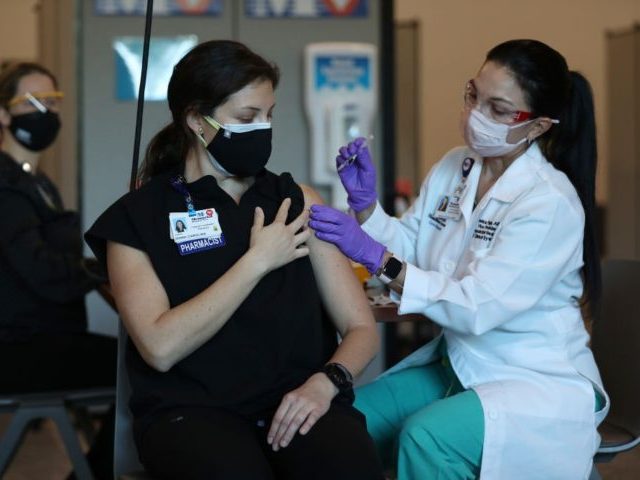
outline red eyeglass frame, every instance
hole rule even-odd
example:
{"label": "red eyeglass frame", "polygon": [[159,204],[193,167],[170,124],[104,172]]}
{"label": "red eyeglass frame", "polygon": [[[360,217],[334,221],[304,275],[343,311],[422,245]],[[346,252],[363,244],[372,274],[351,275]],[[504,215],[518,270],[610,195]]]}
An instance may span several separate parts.
{"label": "red eyeglass frame", "polygon": [[[513,121],[517,123],[525,121],[530,119],[534,116],[532,112],[522,111],[517,110],[513,112]],[[465,96],[471,88],[476,89],[473,78],[466,83],[465,88]]]}
{"label": "red eyeglass frame", "polygon": [[520,122],[528,120],[534,115],[530,112],[522,111],[515,111],[514,114],[513,121],[516,122]]}

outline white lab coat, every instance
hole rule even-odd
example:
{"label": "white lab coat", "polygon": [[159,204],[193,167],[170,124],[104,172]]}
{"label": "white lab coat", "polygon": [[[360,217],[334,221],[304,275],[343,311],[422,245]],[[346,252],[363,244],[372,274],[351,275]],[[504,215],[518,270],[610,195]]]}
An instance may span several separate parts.
{"label": "white lab coat", "polygon": [[[483,159],[466,148],[455,148],[435,165],[421,187],[419,198],[400,220],[386,215],[379,205],[362,228],[408,264],[403,293],[399,298],[399,314],[420,313],[442,326],[452,365],[463,386],[477,392],[483,406],[485,427],[481,478],[493,480],[535,479],[546,480],[587,479],[600,439],[596,429],[610,407],[594,359],[587,345],[589,340],[576,299],[581,297],[583,287],[581,277],[584,212],[576,192],[567,177],[547,162],[536,143],[514,161],[473,210],[473,203]],[[462,215],[458,221],[447,219],[443,227],[430,217],[442,195],[452,193],[462,178],[462,161],[466,156],[476,159],[468,178],[469,187],[460,202]],[[436,356],[436,339],[418,350],[390,370],[394,371],[431,362]],[[595,413],[594,387],[607,399],[605,408]]]}

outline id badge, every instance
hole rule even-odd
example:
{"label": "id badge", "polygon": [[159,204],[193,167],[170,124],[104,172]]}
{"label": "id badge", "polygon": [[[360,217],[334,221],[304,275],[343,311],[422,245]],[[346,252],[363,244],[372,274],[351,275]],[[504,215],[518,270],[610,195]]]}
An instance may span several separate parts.
{"label": "id badge", "polygon": [[447,195],[442,195],[438,200],[435,212],[433,214],[434,217],[444,219],[451,219],[455,221],[459,220],[461,216],[460,197],[454,194],[449,194]]}
{"label": "id badge", "polygon": [[189,212],[172,212],[169,214],[170,234],[170,238],[177,244],[180,255],[186,255],[223,246],[225,242],[224,236],[219,221],[217,212],[212,208],[198,210],[190,215]]}

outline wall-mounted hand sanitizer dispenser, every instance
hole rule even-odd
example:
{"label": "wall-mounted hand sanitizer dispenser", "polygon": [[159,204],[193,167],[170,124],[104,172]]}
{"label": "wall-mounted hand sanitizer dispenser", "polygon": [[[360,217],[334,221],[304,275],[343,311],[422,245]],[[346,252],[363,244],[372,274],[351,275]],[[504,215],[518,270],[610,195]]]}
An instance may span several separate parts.
{"label": "wall-mounted hand sanitizer dispenser", "polygon": [[368,137],[371,133],[377,106],[378,85],[377,74],[377,50],[375,45],[363,43],[341,42],[308,44],[305,49],[306,81],[305,106],[310,125],[311,135],[311,181],[318,186],[329,186],[331,190],[331,205],[342,210],[347,210],[346,194],[336,171],[335,160],[339,147],[358,137]]}

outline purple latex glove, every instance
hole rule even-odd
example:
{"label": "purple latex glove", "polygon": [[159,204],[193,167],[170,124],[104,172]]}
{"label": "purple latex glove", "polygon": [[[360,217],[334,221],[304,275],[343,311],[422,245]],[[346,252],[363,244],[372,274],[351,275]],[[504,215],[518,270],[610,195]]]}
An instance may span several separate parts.
{"label": "purple latex glove", "polygon": [[[366,142],[364,138],[358,138],[339,149],[339,154],[336,158],[336,166],[342,183],[348,194],[347,201],[349,205],[356,213],[364,210],[376,202],[377,197],[376,190],[376,173]],[[354,160],[350,161],[354,156]]]}
{"label": "purple latex glove", "polygon": [[310,209],[310,217],[309,226],[315,230],[316,237],[322,240],[336,245],[344,255],[366,267],[371,274],[375,274],[381,265],[386,248],[363,231],[356,219],[331,207],[320,205],[312,205]]}

